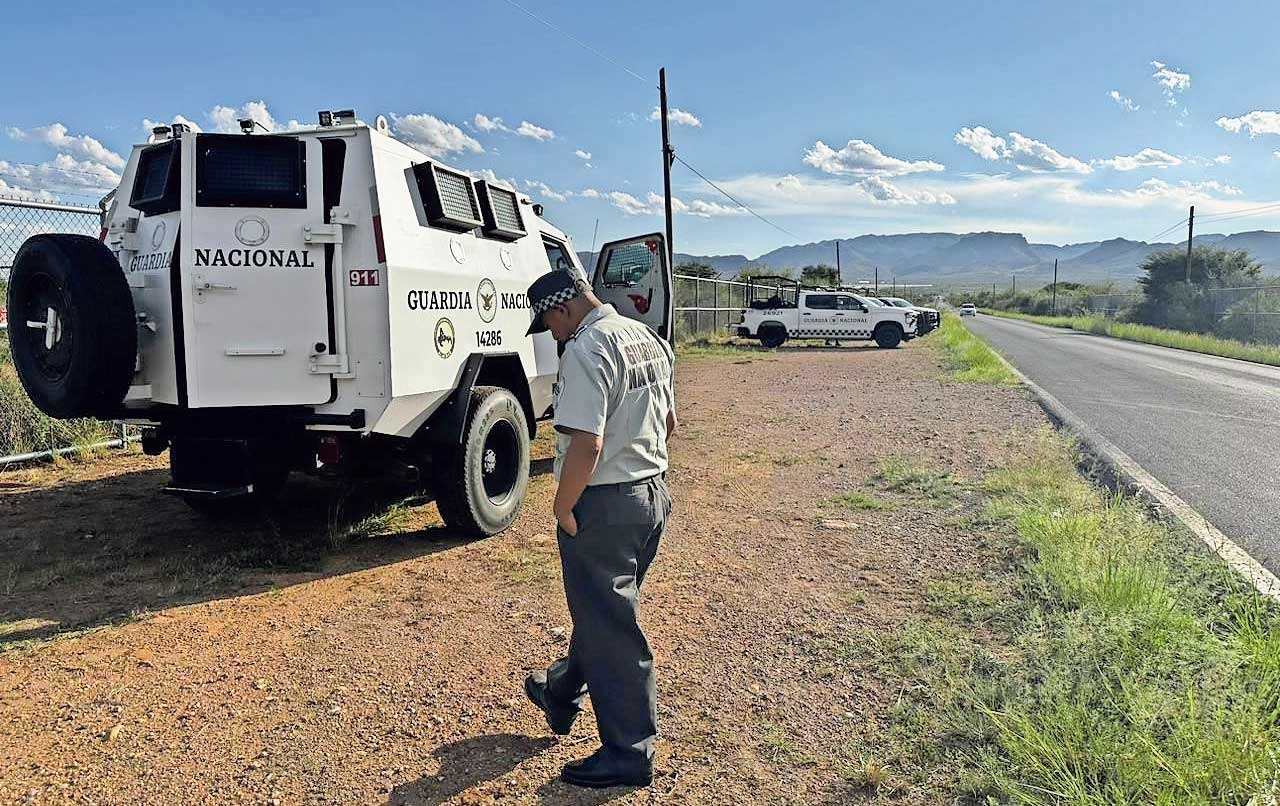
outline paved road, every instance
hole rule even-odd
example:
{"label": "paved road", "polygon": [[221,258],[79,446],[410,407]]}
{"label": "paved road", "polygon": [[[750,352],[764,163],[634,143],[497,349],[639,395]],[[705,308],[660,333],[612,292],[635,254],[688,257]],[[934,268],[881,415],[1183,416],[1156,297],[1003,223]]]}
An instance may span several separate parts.
{"label": "paved road", "polygon": [[1280,368],[1270,367],[981,315],[964,323],[991,344],[1015,366],[1146,469],[1275,574],[1280,572]]}

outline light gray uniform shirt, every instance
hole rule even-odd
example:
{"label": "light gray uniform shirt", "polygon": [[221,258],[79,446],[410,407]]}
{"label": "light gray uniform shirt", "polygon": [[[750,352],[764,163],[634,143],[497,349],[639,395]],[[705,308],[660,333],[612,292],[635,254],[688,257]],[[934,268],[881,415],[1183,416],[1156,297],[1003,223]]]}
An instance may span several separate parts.
{"label": "light gray uniform shirt", "polygon": [[567,344],[561,358],[555,394],[554,421],[558,433],[555,476],[558,481],[570,439],[563,429],[583,431],[603,437],[602,452],[589,484],[594,485],[635,481],[665,472],[668,466],[666,416],[675,409],[673,382],[674,355],[669,344],[644,324],[618,314],[612,305],[604,304],[587,315]]}

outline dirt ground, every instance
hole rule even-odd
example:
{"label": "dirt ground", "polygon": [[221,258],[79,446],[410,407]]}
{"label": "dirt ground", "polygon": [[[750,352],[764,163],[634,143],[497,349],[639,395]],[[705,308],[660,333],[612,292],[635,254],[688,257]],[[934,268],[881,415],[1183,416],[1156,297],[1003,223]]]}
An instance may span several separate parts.
{"label": "dirt ground", "polygon": [[569,624],[555,552],[546,438],[540,439],[530,497],[516,526],[498,537],[468,544],[448,534],[429,502],[413,501],[379,517],[398,492],[340,489],[311,479],[290,489],[279,513],[264,525],[214,526],[157,491],[167,476],[162,461],[134,455],[0,476],[0,802],[345,804],[856,803],[875,797],[856,768],[899,695],[871,663],[843,662],[833,646],[895,631],[924,608],[929,583],[958,577],[977,564],[976,535],[944,507],[918,507],[899,497],[896,511],[832,508],[830,498],[859,490],[893,502],[871,479],[885,461],[900,457],[971,480],[989,471],[1045,420],[1020,391],[947,381],[930,346],[918,341],[900,350],[796,348],[687,357],[677,371],[683,426],[674,440],[671,480],[677,510],[643,594],[643,619],[657,658],[661,739],[652,788],[583,792],[557,782],[560,765],[594,750],[594,719],[587,713],[567,739],[556,740],[521,692],[521,678],[564,652]]}

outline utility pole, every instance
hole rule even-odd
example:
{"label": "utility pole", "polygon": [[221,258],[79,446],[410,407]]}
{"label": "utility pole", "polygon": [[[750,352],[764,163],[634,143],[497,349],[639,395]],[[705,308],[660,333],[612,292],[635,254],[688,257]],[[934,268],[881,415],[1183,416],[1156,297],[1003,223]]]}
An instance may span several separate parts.
{"label": "utility pole", "polygon": [[1054,276],[1052,288],[1052,296],[1051,311],[1053,315],[1056,315],[1056,301],[1058,278],[1058,259],[1055,259],[1054,268]]}
{"label": "utility pole", "polygon": [[837,238],[835,245],[836,270],[837,272],[837,287],[842,287],[842,279],[840,255],[840,243]]}
{"label": "utility pole", "polygon": [[1194,220],[1194,204],[1190,208],[1188,222],[1188,241],[1185,271],[1185,283],[1191,284],[1191,271],[1192,249],[1193,230]]}
{"label": "utility pole", "polygon": [[875,291],[878,296],[878,286],[879,282],[878,277],[878,265],[875,268],[875,276],[874,280],[875,286]]}
{"label": "utility pole", "polygon": [[1012,284],[1011,297],[1016,299],[1016,275],[1012,275]]}
{"label": "utility pole", "polygon": [[668,251],[669,267],[674,267],[673,212],[671,186],[671,168],[674,161],[674,150],[670,144],[667,93],[665,68],[660,68],[659,79],[661,126],[664,182],[665,220],[665,229]]}

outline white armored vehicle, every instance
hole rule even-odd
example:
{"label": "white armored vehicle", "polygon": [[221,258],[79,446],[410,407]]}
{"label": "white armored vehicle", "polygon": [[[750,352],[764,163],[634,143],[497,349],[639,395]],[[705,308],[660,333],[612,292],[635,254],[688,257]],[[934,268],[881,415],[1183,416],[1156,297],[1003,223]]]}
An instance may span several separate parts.
{"label": "white armored vehicle", "polygon": [[739,337],[759,340],[763,346],[770,348],[779,346],[789,339],[821,339],[831,342],[850,340],[874,340],[880,348],[893,348],[917,335],[917,316],[914,311],[887,306],[845,290],[803,288],[796,280],[785,277],[756,277],[749,280],[746,295],[747,306],[736,332]]}
{"label": "white armored vehicle", "polygon": [[558,348],[550,334],[525,336],[531,317],[525,289],[536,276],[556,268],[589,280],[600,298],[671,338],[672,284],[666,242],[659,233],[606,244],[588,277],[564,233],[542,219],[541,208],[513,189],[457,171],[392,138],[382,117],[370,128],[348,112],[324,113],[317,127],[281,134],[213,134],[163,127],[132,151],[104,220],[101,240],[66,234],[36,234],[16,255],[9,291],[11,351],[24,387],[42,411],[59,418],[91,416],[142,425],[145,452],[170,451],[172,478],[168,489],[202,510],[216,511],[273,496],[292,471],[404,474],[431,487],[446,523],[470,534],[491,534],[506,528],[517,516],[529,479],[529,445],[538,421],[549,413],[558,365]]}

